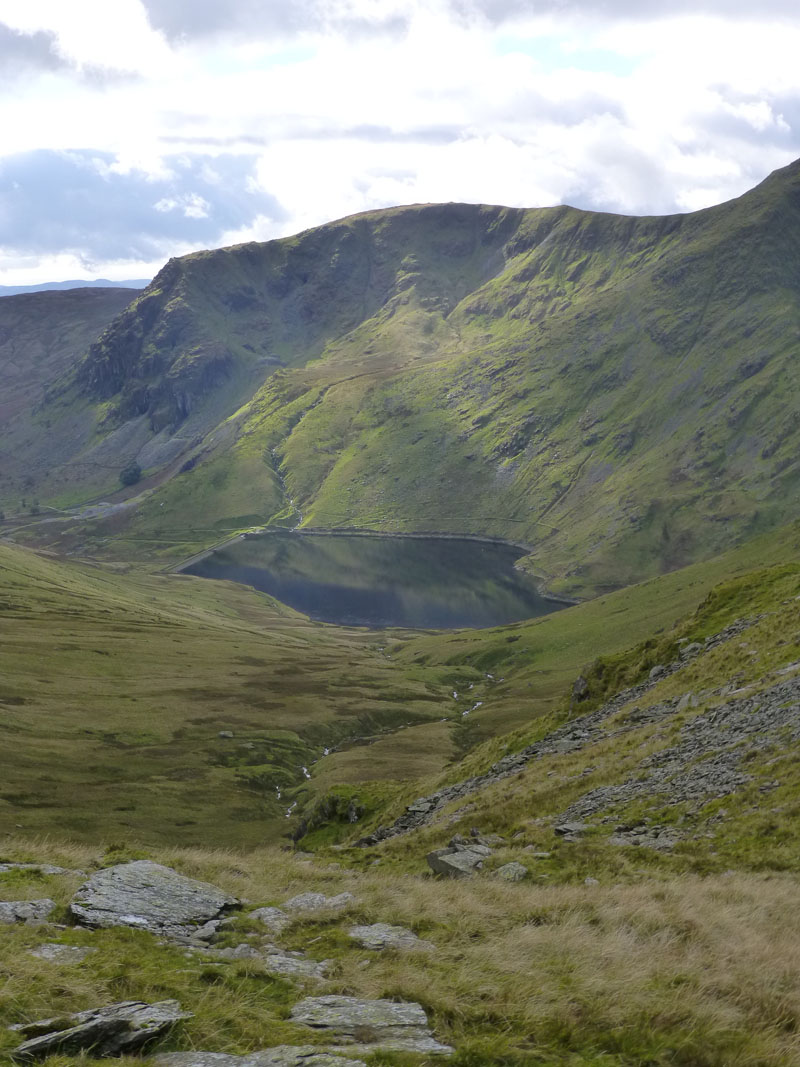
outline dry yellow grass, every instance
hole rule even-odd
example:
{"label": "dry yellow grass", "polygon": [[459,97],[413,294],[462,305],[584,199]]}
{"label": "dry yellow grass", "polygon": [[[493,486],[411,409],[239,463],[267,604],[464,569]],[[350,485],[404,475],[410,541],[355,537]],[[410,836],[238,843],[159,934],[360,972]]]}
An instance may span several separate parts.
{"label": "dry yellow grass", "polygon": [[[310,862],[273,849],[247,854],[174,849],[151,854],[153,858],[214,882],[256,904],[279,903],[298,891],[353,892],[357,901],[346,914],[299,922],[284,935],[284,944],[336,962],[327,992],[417,1000],[427,1008],[438,1034],[457,1046],[456,1064],[692,1065],[696,1067],[789,1067],[800,1062],[800,910],[796,906],[799,879],[791,875],[732,874],[707,878],[683,876],[631,885],[543,886],[531,883],[508,885],[485,876],[468,882],[447,882],[375,868],[351,872],[321,858]],[[27,927],[10,931],[0,949],[0,1011],[8,1021],[80,1008],[127,997],[177,996],[197,1016],[173,1040],[173,1046],[235,1052],[300,1038],[285,1020],[289,1005],[303,994],[300,988],[266,978],[256,964],[231,964],[227,979],[203,977],[203,966],[137,932],[63,933],[73,943],[92,943],[99,951],[66,976],[26,953],[47,936],[43,930]],[[434,956],[362,951],[347,937],[353,921],[402,923],[434,942],[439,950]],[[8,841],[2,854],[87,867],[101,859],[88,848]],[[69,1057],[50,1061],[48,1067],[86,1062]],[[71,880],[59,890],[64,903],[72,889]],[[248,925],[243,919],[238,937],[246,936]]]}

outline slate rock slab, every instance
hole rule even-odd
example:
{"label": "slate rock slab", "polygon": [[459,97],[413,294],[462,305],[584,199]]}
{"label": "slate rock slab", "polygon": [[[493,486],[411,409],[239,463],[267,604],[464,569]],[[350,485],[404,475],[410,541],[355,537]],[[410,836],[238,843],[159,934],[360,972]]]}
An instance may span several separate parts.
{"label": "slate rock slab", "polygon": [[183,1012],[177,1001],[168,1000],[152,1004],[136,1001],[121,1002],[104,1007],[46,1020],[14,1026],[9,1028],[30,1038],[12,1052],[12,1058],[19,1063],[30,1063],[56,1053],[67,1055],[89,1050],[97,1057],[135,1053],[170,1030],[177,1021],[191,1017],[191,1013]]}
{"label": "slate rock slab", "polygon": [[238,905],[239,901],[210,884],[185,877],[172,869],[149,861],[137,861],[107,868],[97,872],[79,888],[70,905],[71,914],[83,925],[90,927],[126,926],[145,930],[176,939],[190,938],[226,910]]}
{"label": "slate rock slab", "polygon": [[34,923],[45,921],[56,907],[55,902],[48,898],[29,901],[22,901],[0,902],[0,924],[12,924],[18,922]]}
{"label": "slate rock slab", "polygon": [[433,872],[444,876],[461,878],[470,877],[483,867],[483,862],[486,857],[484,853],[470,849],[458,849],[451,847],[435,850],[426,856],[426,861]]}
{"label": "slate rock slab", "polygon": [[306,914],[311,914],[322,911],[341,910],[355,901],[355,896],[347,891],[331,897],[326,897],[323,893],[306,892],[292,898],[284,903],[284,908],[290,911]]}
{"label": "slate rock slab", "polygon": [[331,995],[304,999],[294,1006],[290,1016],[292,1021],[325,1033],[332,1038],[332,1051],[347,1050],[347,1046],[359,1045],[358,1052],[364,1054],[379,1051],[402,1051],[426,1054],[450,1054],[452,1049],[436,1041],[429,1028],[425,1012],[419,1004],[412,1002],[397,1002],[386,1000],[363,1000],[348,996]]}
{"label": "slate rock slab", "polygon": [[155,1057],[153,1062],[159,1067],[365,1067],[363,1061],[346,1058],[323,1051],[313,1046],[276,1046],[276,1047],[240,1056],[209,1052],[181,1052],[162,1054]]}
{"label": "slate rock slab", "polygon": [[401,926],[392,925],[384,923],[378,923],[371,925],[354,926],[349,929],[349,936],[363,947],[375,950],[383,950],[387,948],[394,948],[404,950],[429,951],[435,951],[435,944],[421,939],[410,930]]}

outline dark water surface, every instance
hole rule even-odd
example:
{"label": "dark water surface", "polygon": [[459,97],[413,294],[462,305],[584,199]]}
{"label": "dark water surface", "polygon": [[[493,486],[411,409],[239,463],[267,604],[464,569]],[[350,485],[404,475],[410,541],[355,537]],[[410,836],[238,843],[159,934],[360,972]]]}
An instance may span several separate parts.
{"label": "dark water surface", "polygon": [[184,573],[210,578],[230,580],[253,586],[315,619],[344,625],[387,626],[439,629],[492,626],[547,614],[565,605],[541,598],[530,579],[513,568],[523,551],[508,545],[457,539],[378,537],[347,535],[324,536],[285,531],[252,536],[225,546],[185,569]]}

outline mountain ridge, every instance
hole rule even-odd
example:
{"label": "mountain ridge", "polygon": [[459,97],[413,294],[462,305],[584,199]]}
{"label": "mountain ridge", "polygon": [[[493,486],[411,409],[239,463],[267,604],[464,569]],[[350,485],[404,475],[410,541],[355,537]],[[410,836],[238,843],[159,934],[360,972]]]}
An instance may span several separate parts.
{"label": "mountain ridge", "polygon": [[[79,461],[94,468],[91,494],[114,492],[112,472],[135,460],[159,491],[129,518],[131,536],[173,540],[193,527],[187,550],[201,544],[200,514],[221,528],[280,522],[462,532],[525,540],[535,545],[529,564],[557,592],[584,595],[674,568],[793,517],[798,480],[794,402],[800,388],[792,359],[800,332],[797,164],[791,164],[734,201],[690,214],[636,218],[570,208],[514,209],[481,205],[419,205],[367,212],[281,240],[198,253],[171,261],[90,346],[45,416],[79,407],[94,424]],[[89,486],[65,450],[56,497],[50,473],[42,476],[41,496],[63,503],[66,485],[76,500]],[[234,485],[249,484],[251,505],[243,509]]]}

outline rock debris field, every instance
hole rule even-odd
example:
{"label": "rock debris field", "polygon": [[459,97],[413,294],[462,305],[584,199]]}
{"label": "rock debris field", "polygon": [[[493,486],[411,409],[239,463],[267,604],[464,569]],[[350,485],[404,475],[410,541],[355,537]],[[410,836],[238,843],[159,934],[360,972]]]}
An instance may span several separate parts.
{"label": "rock debris field", "polygon": [[[144,859],[110,867],[93,873],[73,896],[69,911],[76,924],[91,929],[125,927],[146,931],[162,941],[184,947],[190,955],[199,954],[213,965],[236,959],[260,958],[267,972],[302,981],[324,983],[328,962],[283,950],[269,940],[226,948],[215,947],[214,941],[244,903],[208,883],[186,877],[168,867]],[[313,1045],[281,1045],[240,1056],[200,1051],[156,1054],[155,1063],[168,1067],[364,1067],[360,1057],[380,1050],[445,1056],[454,1050],[435,1039],[424,1010],[418,1003],[334,995],[307,996],[293,1006],[289,1019],[315,1037]],[[19,1024],[11,1028],[24,1039],[11,1055],[18,1064],[32,1063],[54,1054],[76,1054],[90,1050],[93,1056],[109,1057],[146,1051],[152,1055],[159,1040],[190,1016],[174,999],[150,1004],[129,1000],[76,1013]],[[330,897],[309,891],[287,900],[282,907],[256,908],[248,917],[262,924],[267,935],[278,936],[296,917],[340,914],[356,901],[349,892]],[[389,948],[432,953],[436,948],[402,927],[380,923],[369,926],[353,926],[348,933],[355,943],[379,951]],[[46,924],[56,906],[52,900],[7,902],[0,907],[0,921]],[[93,950],[50,942],[30,953],[53,964],[78,962]],[[38,865],[6,864],[4,868],[39,869]]]}

